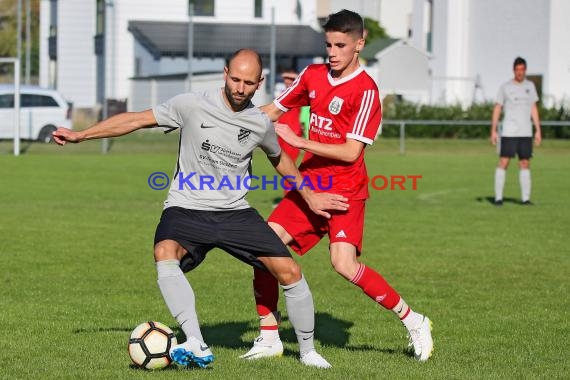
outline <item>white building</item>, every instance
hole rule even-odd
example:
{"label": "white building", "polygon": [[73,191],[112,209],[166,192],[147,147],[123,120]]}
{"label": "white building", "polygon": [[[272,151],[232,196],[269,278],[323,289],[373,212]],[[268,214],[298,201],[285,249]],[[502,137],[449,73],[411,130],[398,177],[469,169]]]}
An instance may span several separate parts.
{"label": "white building", "polygon": [[393,95],[408,101],[419,103],[428,103],[430,96],[430,87],[431,83],[429,67],[429,54],[419,49],[404,39],[394,39],[389,38],[375,40],[366,45],[360,56],[366,60],[366,70],[371,77],[375,79],[382,97]]}
{"label": "white building", "polygon": [[[55,87],[77,107],[92,107],[101,102],[103,90],[108,98],[129,98],[131,89],[130,77],[135,76],[135,44],[133,35],[127,30],[130,21],[157,21],[188,22],[189,1],[194,4],[194,23],[214,23],[271,24],[271,9],[275,9],[275,23],[279,25],[308,25],[317,28],[316,1],[282,0],[254,0],[248,1],[220,0],[48,0],[40,0],[40,85],[46,87]],[[101,43],[106,33],[106,44]],[[103,89],[101,78],[105,77]]]}
{"label": "white building", "polygon": [[332,13],[337,12],[343,9],[347,9],[356,12],[365,17],[377,20],[391,38],[404,39],[408,37],[409,31],[411,26],[412,14],[413,0],[353,0],[349,1],[343,0],[318,0],[317,12],[320,18]]}
{"label": "white building", "polygon": [[430,63],[432,79],[431,103],[458,103],[468,105],[473,101],[494,100],[500,85],[513,76],[512,65],[515,58],[521,56],[527,60],[527,74],[535,83],[545,105],[556,105],[570,100],[570,23],[566,20],[570,14],[570,0],[413,0],[412,42],[421,49],[427,50],[432,56]]}

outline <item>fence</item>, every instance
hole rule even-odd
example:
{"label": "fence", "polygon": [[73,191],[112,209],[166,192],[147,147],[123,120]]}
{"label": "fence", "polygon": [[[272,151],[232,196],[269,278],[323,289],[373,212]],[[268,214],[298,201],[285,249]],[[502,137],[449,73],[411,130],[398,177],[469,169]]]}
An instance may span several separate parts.
{"label": "fence", "polygon": [[[491,126],[491,120],[382,120],[382,126],[391,125],[399,125],[400,129],[400,133],[399,137],[400,143],[400,153],[405,154],[405,130],[407,125],[431,125],[438,126],[442,125],[463,126],[487,126]],[[541,127],[562,126],[570,126],[570,121],[541,121]]]}

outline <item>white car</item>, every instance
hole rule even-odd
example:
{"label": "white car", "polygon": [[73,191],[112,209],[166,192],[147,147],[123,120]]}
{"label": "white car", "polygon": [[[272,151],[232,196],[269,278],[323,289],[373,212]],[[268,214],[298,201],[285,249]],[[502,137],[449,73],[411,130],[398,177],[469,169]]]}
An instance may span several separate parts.
{"label": "white car", "polygon": [[[20,138],[27,140],[38,140],[46,143],[52,141],[52,133],[58,127],[72,128],[71,120],[72,104],[65,101],[61,94],[54,90],[33,86],[21,86],[20,91],[21,95],[20,130]],[[14,103],[14,86],[10,85],[0,85],[0,139],[14,139],[14,118],[15,114]]]}

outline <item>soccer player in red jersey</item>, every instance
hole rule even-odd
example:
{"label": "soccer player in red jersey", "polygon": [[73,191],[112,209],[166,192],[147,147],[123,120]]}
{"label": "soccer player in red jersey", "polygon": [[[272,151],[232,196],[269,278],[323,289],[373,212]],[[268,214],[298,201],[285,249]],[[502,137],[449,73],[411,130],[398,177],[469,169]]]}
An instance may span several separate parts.
{"label": "soccer player in red jersey", "polygon": [[[303,132],[300,119],[300,108],[292,108],[289,112],[283,113],[277,121],[279,123],[288,125],[291,130],[298,136],[302,136]],[[300,153],[300,149],[292,146],[279,137],[278,136],[278,141],[283,151],[285,151],[295,163]],[[281,75],[285,89],[291,86],[291,85],[298,76],[297,72],[291,68],[287,68],[282,71]]]}
{"label": "soccer player in red jersey", "polygon": [[[430,357],[433,351],[430,319],[413,311],[403,299],[379,273],[359,261],[362,245],[365,202],[369,195],[366,181],[367,173],[364,161],[365,146],[373,143],[381,122],[381,106],[377,85],[359,64],[358,56],[364,45],[364,28],[361,16],[351,11],[344,10],[330,15],[324,27],[329,64],[312,64],[302,71],[294,83],[270,104],[262,107],[273,122],[290,109],[310,105],[311,112],[308,141],[300,137],[284,125],[276,124],[276,132],[288,143],[305,151],[304,159],[299,169],[301,173],[311,179],[311,183],[348,198],[349,208],[345,211],[332,211],[329,219],[312,214],[296,191],[289,192],[269,217],[269,223],[283,241],[301,256],[320,241],[324,235],[328,235],[330,243],[329,247],[332,266],[344,278],[360,288],[374,301],[397,315],[409,332],[411,346],[416,360],[425,361]],[[252,349],[241,357],[251,359],[281,355],[283,348],[278,332],[278,314],[277,310],[278,290],[276,279],[261,271],[255,270],[253,283],[261,333],[255,341]]]}

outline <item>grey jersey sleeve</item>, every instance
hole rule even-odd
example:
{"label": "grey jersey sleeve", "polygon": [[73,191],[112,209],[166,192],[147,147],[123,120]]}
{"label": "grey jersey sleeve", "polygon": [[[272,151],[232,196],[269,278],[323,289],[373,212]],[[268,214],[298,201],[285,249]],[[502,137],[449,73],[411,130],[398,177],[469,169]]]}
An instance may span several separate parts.
{"label": "grey jersey sleeve", "polygon": [[261,149],[265,152],[267,156],[272,157],[278,157],[281,153],[281,148],[278,142],[276,133],[273,125],[271,121],[266,117],[267,131],[260,145]]}
{"label": "grey jersey sleeve", "polygon": [[533,82],[530,82],[531,91],[531,95],[530,99],[532,103],[535,103],[539,101],[539,98],[537,92],[536,87]]}
{"label": "grey jersey sleeve", "polygon": [[505,96],[505,84],[504,84],[500,86],[497,96],[496,101],[496,103],[502,106],[503,104],[504,106]]}
{"label": "grey jersey sleeve", "polygon": [[182,116],[183,110],[187,110],[193,104],[194,98],[193,94],[188,93],[176,96],[157,106],[153,107],[153,113],[157,121],[159,126],[166,126],[176,128],[180,128],[184,125]]}

